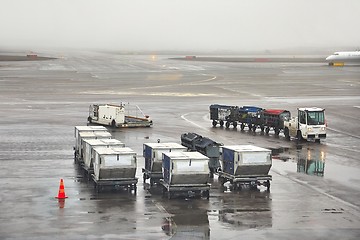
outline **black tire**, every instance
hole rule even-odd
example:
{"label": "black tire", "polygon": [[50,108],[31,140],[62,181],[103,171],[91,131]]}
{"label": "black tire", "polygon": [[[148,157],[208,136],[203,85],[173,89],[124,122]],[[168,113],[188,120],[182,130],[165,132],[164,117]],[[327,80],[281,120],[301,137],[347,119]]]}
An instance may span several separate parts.
{"label": "black tire", "polygon": [[250,132],[252,128],[252,124],[248,124],[248,128]]}
{"label": "black tire", "polygon": [[299,141],[303,141],[303,138],[300,130],[298,130],[297,133],[297,140]]}
{"label": "black tire", "polygon": [[220,127],[223,127],[224,123],[224,121],[222,120],[220,120]]}
{"label": "black tire", "polygon": [[147,174],[143,173],[143,183],[145,183],[147,178],[146,179],[146,175]]}
{"label": "black tire", "polygon": [[111,123],[111,126],[114,128],[116,128],[116,121],[113,119]]}
{"label": "black tire", "polygon": [[264,132],[265,127],[263,126],[265,125],[262,125],[260,126],[261,132]]}
{"label": "black tire", "polygon": [[280,132],[280,129],[276,128],[274,130],[276,136],[278,136]]}
{"label": "black tire", "polygon": [[255,125],[254,124],[252,128],[253,132],[256,132],[257,126]]}
{"label": "black tire", "polygon": [[320,139],[315,139],[316,144],[317,143],[320,143]]}
{"label": "black tire", "polygon": [[227,129],[228,128],[230,127],[230,122],[228,120],[225,125]]}
{"label": "black tire", "polygon": [[267,135],[268,133],[269,135],[270,128],[271,127],[266,127],[265,131]]}
{"label": "black tire", "polygon": [[271,185],[269,180],[268,179],[266,183],[267,191],[270,191],[270,187]]}
{"label": "black tire", "polygon": [[217,121],[213,120],[212,122],[212,126],[215,127],[216,127],[217,123]]}
{"label": "black tire", "polygon": [[287,128],[284,129],[284,133],[286,140],[290,141],[288,140],[290,140],[289,129]]}
{"label": "black tire", "polygon": [[241,130],[243,131],[245,127],[245,124],[243,123],[241,123]]}
{"label": "black tire", "polygon": [[92,118],[89,116],[87,120],[88,120],[89,123],[92,123]]}
{"label": "black tire", "polygon": [[233,127],[236,128],[237,126],[237,122],[234,121],[233,123]]}

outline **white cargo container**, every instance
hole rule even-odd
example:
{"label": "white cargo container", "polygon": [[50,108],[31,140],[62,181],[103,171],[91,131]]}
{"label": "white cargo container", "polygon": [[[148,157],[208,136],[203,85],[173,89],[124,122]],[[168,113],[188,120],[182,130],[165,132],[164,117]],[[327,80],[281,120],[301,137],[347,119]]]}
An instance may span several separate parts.
{"label": "white cargo container", "polygon": [[187,148],[177,143],[167,142],[169,143],[144,143],[143,146],[143,156],[145,160],[145,168],[142,169],[143,173],[143,179],[145,183],[146,179],[150,178],[150,182],[151,186],[157,180],[162,178],[162,154],[168,152],[176,152],[180,151],[183,152],[187,151]]}
{"label": "white cargo container", "polygon": [[85,138],[84,143],[85,149],[84,147],[83,157],[84,163],[83,167],[88,173],[92,173],[93,169],[94,150],[94,147],[101,147],[99,146],[106,147],[125,147],[125,144],[120,141],[116,139],[86,139]]}
{"label": "white cargo container", "polygon": [[208,199],[210,186],[209,183],[209,168],[208,166],[209,158],[202,154],[198,152],[167,152],[163,154],[163,178],[160,182],[164,188],[164,192],[168,191],[168,197],[171,198],[172,192],[184,192],[187,194],[190,192],[194,192],[195,195],[200,194],[204,194]]}
{"label": "white cargo container", "polygon": [[102,186],[110,185],[111,186],[126,186],[130,189],[136,191],[137,178],[135,178],[136,171],[137,165],[137,161],[136,152],[130,148],[126,147],[94,147],[94,170],[93,179],[96,185],[101,187]]}
{"label": "white cargo container", "polygon": [[107,129],[103,126],[75,126],[74,132],[75,142],[74,150],[75,152],[75,157],[78,153],[80,148],[81,143],[80,134],[79,136],[80,132],[88,131],[86,132],[103,131],[107,131]]}
{"label": "white cargo container", "polygon": [[220,150],[221,152],[220,159],[221,169],[218,173],[220,182],[224,182],[228,180],[233,183],[238,187],[240,187],[240,183],[249,184],[253,186],[260,185],[266,185],[269,190],[270,184],[270,180],[273,178],[268,174],[272,165],[272,161],[271,150],[251,145],[233,145],[231,146],[221,146]]}
{"label": "white cargo container", "polygon": [[112,137],[111,133],[110,133],[107,131],[83,131],[79,133],[79,138],[80,142],[77,156],[76,161],[82,164],[84,160],[84,156],[85,147],[84,140],[91,139],[111,139]]}

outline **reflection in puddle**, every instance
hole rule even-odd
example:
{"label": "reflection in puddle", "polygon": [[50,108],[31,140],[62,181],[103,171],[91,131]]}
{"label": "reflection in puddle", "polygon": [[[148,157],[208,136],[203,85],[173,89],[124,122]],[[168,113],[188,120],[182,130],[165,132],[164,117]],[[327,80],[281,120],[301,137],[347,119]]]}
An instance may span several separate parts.
{"label": "reflection in puddle", "polygon": [[296,163],[296,171],[299,173],[304,173],[308,175],[319,176],[323,177],[324,175],[325,164],[326,152],[324,146],[314,146],[304,147],[298,143],[294,148],[282,148],[272,149],[272,156],[273,160],[280,160],[284,162],[292,161],[292,162]]}
{"label": "reflection in puddle", "polygon": [[316,150],[308,148],[307,151],[300,150],[298,151],[297,168],[297,172],[300,172],[305,173],[309,175],[324,176],[325,160],[325,152],[321,150],[318,149]]}
{"label": "reflection in puddle", "polygon": [[198,209],[194,209],[194,211],[181,213],[171,216],[173,217],[164,218],[162,228],[166,235],[171,236],[171,239],[210,239],[210,232],[208,216],[206,210]]}

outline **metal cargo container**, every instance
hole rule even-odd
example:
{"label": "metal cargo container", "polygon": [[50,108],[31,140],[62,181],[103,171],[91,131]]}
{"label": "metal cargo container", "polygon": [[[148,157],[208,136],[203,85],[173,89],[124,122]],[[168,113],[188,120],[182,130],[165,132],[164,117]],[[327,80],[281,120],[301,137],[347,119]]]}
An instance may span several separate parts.
{"label": "metal cargo container", "polygon": [[167,153],[163,153],[163,174],[164,182],[170,185],[190,185],[207,184],[209,180],[209,171],[208,164],[209,158],[202,154],[198,152],[169,152]]}
{"label": "metal cargo container", "polygon": [[171,143],[144,143],[143,146],[143,154],[145,161],[145,168],[143,169],[143,173],[144,181],[144,183],[146,179],[150,178],[150,180],[151,186],[155,179],[161,179],[162,177],[162,154],[168,152],[177,152],[181,151],[182,152],[187,151],[187,148],[177,143],[173,143],[169,142]]}
{"label": "metal cargo container", "polygon": [[101,147],[99,146],[106,147],[125,147],[125,144],[120,141],[116,139],[85,139],[84,142],[84,146],[83,158],[84,164],[83,168],[88,172],[91,173],[93,170],[94,148],[95,147]]}
{"label": "metal cargo container", "polygon": [[75,142],[74,151],[75,161],[77,156],[78,155],[81,144],[80,132],[85,132],[85,131],[89,132],[100,131],[107,131],[107,129],[103,126],[75,126],[74,132]]}
{"label": "metal cargo container", "polygon": [[112,137],[111,133],[110,133],[107,131],[81,131],[83,132],[79,132],[79,138],[80,142],[76,158],[75,157],[75,161],[82,163],[83,163],[84,159],[83,156],[85,149],[85,147],[84,140],[91,139],[111,139]]}
{"label": "metal cargo container", "polygon": [[272,163],[271,150],[251,145],[235,145],[231,146],[222,146],[220,150],[221,150],[221,155],[220,159],[221,167],[222,171],[231,175],[236,176],[256,176],[267,175],[271,167]]}
{"label": "metal cargo container", "polygon": [[114,179],[131,178],[135,178],[136,169],[137,165],[136,156],[136,152],[130,148],[126,147],[94,147],[94,152],[95,156],[94,161],[94,174],[96,180],[107,179]]}
{"label": "metal cargo container", "polygon": [[95,156],[94,161],[94,172],[92,176],[98,191],[101,188],[108,186],[114,187],[119,186],[127,187],[128,190],[132,190],[136,191],[137,178],[135,178],[137,163],[136,152],[130,148],[126,147],[94,147],[94,152]]}

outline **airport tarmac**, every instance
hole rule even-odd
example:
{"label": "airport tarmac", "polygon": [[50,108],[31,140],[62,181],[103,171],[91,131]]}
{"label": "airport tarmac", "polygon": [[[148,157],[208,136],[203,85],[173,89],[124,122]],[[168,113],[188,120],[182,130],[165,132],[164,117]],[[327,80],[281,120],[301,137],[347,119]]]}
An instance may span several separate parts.
{"label": "airport tarmac", "polygon": [[[360,66],[329,67],[325,62],[222,62],[188,61],[168,59],[175,56],[122,55],[107,53],[91,52],[63,54],[61,59],[45,61],[34,61],[0,62],[0,109],[2,113],[0,120],[0,239],[239,239],[359,239],[360,235],[360,83]],[[212,182],[209,199],[176,198],[170,200],[163,198],[159,187],[150,188],[149,182],[143,183],[141,170],[144,166],[142,151],[143,143],[156,141],[180,143],[180,135],[186,132],[195,132],[224,144],[252,144],[273,150],[273,165],[269,173],[273,176],[270,193],[263,187],[257,191],[246,189],[234,192],[227,186],[220,186],[216,176]],[[141,128],[110,130],[114,138],[118,139],[137,152],[139,182],[136,194],[121,190],[96,193],[93,184],[83,177],[82,171],[74,163],[74,127],[87,124],[89,104],[98,103],[121,103],[137,104],[155,122],[152,128]],[[315,106],[325,108],[328,126],[327,139],[318,144],[313,142],[286,141],[282,133],[278,138],[271,132],[267,135],[237,129],[213,128],[209,116],[209,105],[217,103],[231,105],[251,105],[267,108],[280,108],[290,110],[293,115],[298,107],[310,107]],[[68,198],[64,201],[57,200],[60,179],[64,179],[65,191]]]}

